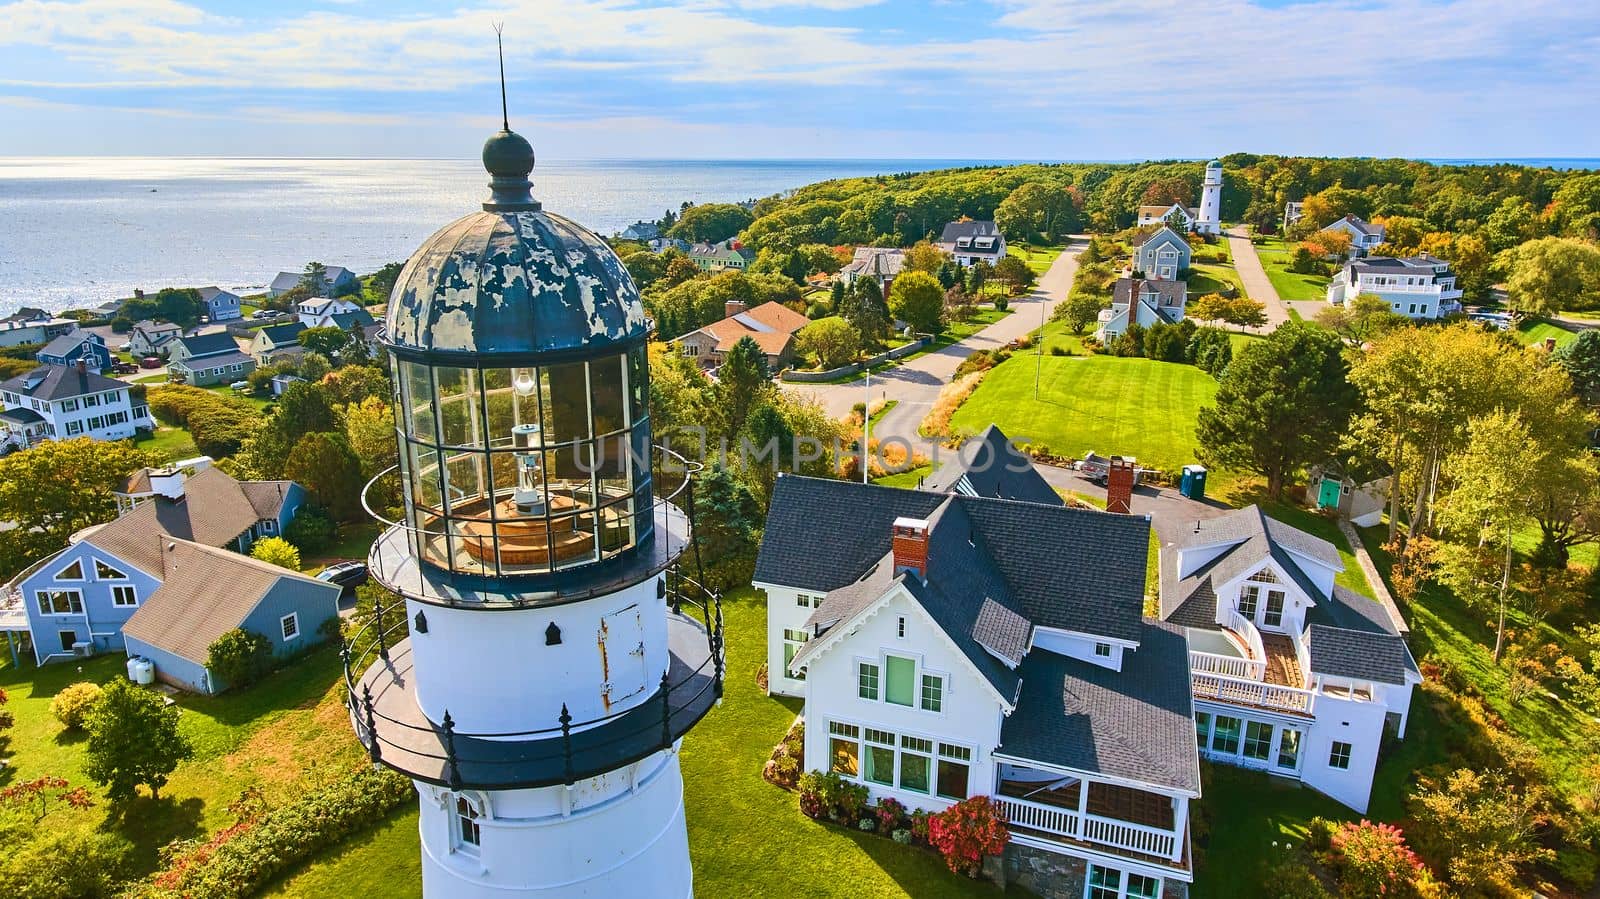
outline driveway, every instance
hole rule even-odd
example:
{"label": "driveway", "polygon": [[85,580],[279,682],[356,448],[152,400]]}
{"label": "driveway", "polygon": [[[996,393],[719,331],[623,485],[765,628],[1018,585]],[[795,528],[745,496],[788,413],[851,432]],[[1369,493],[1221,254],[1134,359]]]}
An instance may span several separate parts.
{"label": "driveway", "polygon": [[1084,245],[1074,240],[1041,277],[1031,294],[1011,300],[1013,313],[965,339],[916,358],[867,379],[839,385],[782,384],[792,394],[817,400],[831,418],[846,417],[854,404],[885,398],[898,403],[875,424],[871,435],[878,439],[898,437],[925,451],[934,443],[918,434],[918,427],[932,406],[941,388],[950,382],[958,366],[975,350],[999,347],[1038,328],[1058,303],[1066,298],[1077,268],[1077,255]]}
{"label": "driveway", "polygon": [[1269,332],[1281,324],[1291,319],[1289,308],[1279,296],[1267,276],[1254,246],[1249,240],[1247,230],[1242,226],[1230,229],[1227,233],[1235,267],[1247,296],[1264,304],[1268,321],[1265,328],[1257,329],[1257,333]]}
{"label": "driveway", "polygon": [[[1208,519],[1233,511],[1232,507],[1213,499],[1192,500],[1184,496],[1175,489],[1141,486],[1135,489],[1131,505],[1132,514],[1149,516],[1158,538],[1163,545],[1169,544],[1187,530],[1192,530],[1197,520]],[[1060,490],[1065,490],[1103,500],[1106,492],[1104,487],[1069,469],[1036,462],[1035,467],[1047,483]]]}

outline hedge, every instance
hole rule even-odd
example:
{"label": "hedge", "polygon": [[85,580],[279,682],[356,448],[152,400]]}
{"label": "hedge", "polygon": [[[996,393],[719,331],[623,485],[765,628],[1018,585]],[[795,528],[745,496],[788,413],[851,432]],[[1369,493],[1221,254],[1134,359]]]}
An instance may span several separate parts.
{"label": "hedge", "polygon": [[415,796],[411,781],[391,770],[365,765],[316,786],[289,803],[248,814],[237,823],[205,841],[192,840],[175,844],[163,852],[165,868],[126,893],[124,899],[240,899],[256,892],[277,877],[351,835],[379,823],[393,809]]}

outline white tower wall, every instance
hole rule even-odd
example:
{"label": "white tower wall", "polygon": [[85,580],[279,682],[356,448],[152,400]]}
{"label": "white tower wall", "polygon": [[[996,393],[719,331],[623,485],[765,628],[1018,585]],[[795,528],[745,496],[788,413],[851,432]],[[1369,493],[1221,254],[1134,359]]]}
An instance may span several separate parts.
{"label": "white tower wall", "polygon": [[[406,601],[417,703],[431,721],[440,722],[448,710],[456,731],[465,734],[513,733],[556,729],[564,703],[576,726],[640,705],[656,693],[669,663],[665,601],[657,596],[657,578],[652,578],[612,594],[557,606],[503,611],[443,607]],[[547,646],[546,631],[553,622],[560,630],[560,644]],[[419,611],[426,617],[427,633],[417,633],[415,621]]]}
{"label": "white tower wall", "polygon": [[423,888],[429,899],[501,899],[513,895],[557,899],[679,899],[694,895],[677,748],[568,787],[488,792],[466,791],[462,793],[480,806],[478,846],[462,844],[454,792],[419,782]]}
{"label": "white tower wall", "polygon": [[1220,233],[1220,201],[1222,186],[1222,170],[1219,162],[1208,165],[1205,171],[1202,188],[1202,195],[1194,230],[1202,233],[1215,234]]}

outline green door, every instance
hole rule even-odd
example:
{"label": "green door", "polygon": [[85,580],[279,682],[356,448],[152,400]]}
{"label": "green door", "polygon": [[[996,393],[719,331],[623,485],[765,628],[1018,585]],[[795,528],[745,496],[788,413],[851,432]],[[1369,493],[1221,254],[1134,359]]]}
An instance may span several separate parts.
{"label": "green door", "polygon": [[1340,481],[1329,477],[1324,477],[1321,482],[1317,503],[1319,508],[1330,509],[1337,509],[1340,503],[1341,487]]}

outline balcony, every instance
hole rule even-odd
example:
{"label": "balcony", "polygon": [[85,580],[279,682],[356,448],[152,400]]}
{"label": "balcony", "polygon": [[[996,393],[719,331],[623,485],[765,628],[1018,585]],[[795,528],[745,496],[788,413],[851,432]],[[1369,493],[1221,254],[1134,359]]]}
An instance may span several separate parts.
{"label": "balcony", "polygon": [[1292,638],[1283,634],[1260,632],[1251,621],[1230,608],[1222,630],[1189,629],[1192,692],[1196,698],[1285,712],[1308,715],[1312,712],[1312,692],[1305,689],[1306,677],[1303,648]]}
{"label": "balcony", "polygon": [[1066,786],[1053,786],[1045,782],[1001,780],[994,801],[1004,812],[1012,833],[1057,843],[1067,847],[1102,851],[1144,863],[1188,871],[1190,866],[1186,799],[1090,781],[1087,798],[1080,794],[1084,783],[1081,779]]}

